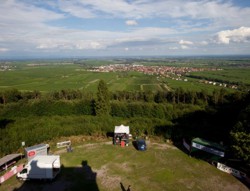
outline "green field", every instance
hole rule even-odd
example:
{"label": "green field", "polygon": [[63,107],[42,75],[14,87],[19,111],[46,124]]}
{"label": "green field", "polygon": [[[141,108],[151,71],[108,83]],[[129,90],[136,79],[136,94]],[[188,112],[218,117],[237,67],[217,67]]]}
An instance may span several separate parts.
{"label": "green field", "polygon": [[[207,59],[196,60],[182,59],[175,62],[154,59],[152,60],[135,60],[117,59],[105,60],[101,60],[59,61],[55,60],[49,61],[13,61],[8,65],[11,66],[11,70],[0,71],[0,90],[10,89],[14,88],[21,91],[30,91],[37,90],[43,92],[49,92],[57,90],[74,89],[96,92],[99,80],[104,80],[107,84],[110,91],[160,91],[169,90],[181,87],[186,90],[198,91],[205,90],[211,93],[215,89],[220,89],[219,83],[225,82],[234,84],[237,83],[241,85],[240,89],[250,86],[250,70],[248,60],[236,61],[235,62],[228,60],[205,60]],[[190,76],[181,76],[182,80],[179,81],[164,77],[160,77],[156,75],[148,75],[136,72],[129,71],[123,72],[91,72],[86,70],[92,67],[97,67],[103,65],[109,65],[111,64],[135,64],[151,66],[193,67],[216,68],[220,68],[223,70],[196,72],[190,73]],[[210,85],[200,81],[203,79],[218,82],[216,86]],[[230,88],[227,88],[228,91],[235,91]],[[189,80],[187,82],[183,81],[185,79]]]}
{"label": "green field", "polygon": [[[222,80],[234,83],[237,82],[250,86],[250,69],[228,68],[218,71],[213,71],[197,72],[191,73],[192,76],[196,76],[198,78],[186,77],[181,77],[189,80],[187,82],[174,80],[168,78],[164,78],[153,75],[146,75],[141,73],[129,71],[130,72],[92,72],[85,70],[91,65],[95,66],[105,64],[115,63],[117,62],[104,60],[105,61],[84,61],[86,65],[67,63],[46,63],[34,62],[41,65],[30,66],[30,62],[11,63],[15,66],[12,70],[0,71],[0,90],[11,89],[16,89],[22,91],[31,91],[36,90],[44,92],[55,91],[53,90],[78,89],[84,91],[89,91],[96,92],[99,80],[104,80],[107,84],[110,91],[149,91],[147,90],[156,91],[169,90],[181,87],[187,90],[200,91],[205,89],[209,92],[222,87],[208,85],[200,82],[200,79],[205,78],[209,78],[213,80]],[[164,65],[164,63],[156,63],[154,64],[160,64]],[[233,90],[228,88],[229,91]],[[188,66],[192,68],[192,65]]]}
{"label": "green field", "polygon": [[250,85],[250,69],[246,68],[244,69],[225,69],[218,71],[212,71],[202,72],[192,73],[192,75],[206,78],[210,78],[210,79],[226,81],[233,83],[240,83],[248,85]]}
{"label": "green field", "polygon": [[145,190],[166,190],[170,191],[183,190],[205,190],[222,191],[249,190],[242,183],[232,176],[218,170],[206,162],[190,157],[172,145],[164,143],[156,142],[151,141],[148,145],[148,150],[145,152],[136,151],[132,144],[124,148],[111,145],[111,140],[108,142],[88,142],[82,145],[77,146],[73,146],[73,153],[66,153],[65,150],[54,150],[55,153],[60,153],[63,166],[60,176],[53,182],[38,182],[30,181],[22,183],[17,181],[14,177],[1,185],[0,190],[10,191],[11,190],[19,191],[28,190],[81,190],[104,191],[123,191],[122,186],[126,189],[131,184],[131,190],[136,191]]}
{"label": "green field", "polygon": [[63,65],[57,66],[52,65],[50,66],[22,67],[12,71],[0,71],[0,88],[1,90],[13,88],[23,91],[30,91],[34,90],[45,91],[49,91],[67,89],[77,89],[91,91],[96,91],[99,80],[102,79],[107,83],[110,90],[122,91],[125,90],[131,91],[148,90],[162,90],[155,76],[149,76],[139,73],[131,72],[125,73],[118,72],[114,73],[94,72],[85,71],[81,66],[77,65]]}
{"label": "green field", "polygon": [[[209,85],[202,83],[199,82],[199,80],[192,78],[185,78],[188,79],[188,82],[172,80],[173,79],[165,79],[166,82],[168,86],[174,89],[177,88],[181,87],[185,90],[189,90],[196,91],[206,90],[208,92],[213,92],[214,89],[218,89],[222,88],[218,86]],[[228,89],[228,91],[233,91],[230,89]]]}

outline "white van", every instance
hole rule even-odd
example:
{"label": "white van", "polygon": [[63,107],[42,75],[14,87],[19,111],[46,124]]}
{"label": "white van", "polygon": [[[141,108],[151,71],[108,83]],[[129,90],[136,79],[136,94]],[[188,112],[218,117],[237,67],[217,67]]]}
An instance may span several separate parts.
{"label": "white van", "polygon": [[60,156],[58,155],[40,155],[42,156],[37,156],[35,157],[30,161],[28,163],[23,169],[22,171],[17,174],[17,178],[21,180],[38,179],[49,179],[51,180],[55,178],[59,173],[61,169],[60,158]]}

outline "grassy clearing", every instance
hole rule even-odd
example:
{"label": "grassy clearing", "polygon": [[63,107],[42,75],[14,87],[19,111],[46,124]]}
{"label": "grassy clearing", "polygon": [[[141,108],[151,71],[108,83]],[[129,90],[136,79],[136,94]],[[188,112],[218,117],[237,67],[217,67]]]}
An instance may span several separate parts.
{"label": "grassy clearing", "polygon": [[[60,175],[54,182],[50,183],[31,182],[19,183],[13,178],[0,187],[1,190],[13,190],[14,187],[17,190],[79,190],[122,191],[120,183],[126,188],[131,184],[131,190],[169,190],[207,190],[220,191],[224,190],[228,191],[232,190],[248,190],[243,184],[233,177],[216,169],[216,168],[203,161],[190,157],[175,147],[164,143],[149,143],[147,152],[137,152],[131,144],[127,147],[123,148],[111,145],[109,140],[108,144],[103,142],[99,143],[89,143],[74,147],[73,153],[62,153],[61,150],[56,152],[61,154],[61,161],[64,166]],[[89,168],[81,164],[87,163]]]}

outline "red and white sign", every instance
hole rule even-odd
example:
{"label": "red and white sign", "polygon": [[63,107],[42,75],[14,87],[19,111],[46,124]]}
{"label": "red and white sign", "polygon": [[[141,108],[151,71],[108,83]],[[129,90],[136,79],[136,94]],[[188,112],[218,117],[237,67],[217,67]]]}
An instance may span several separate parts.
{"label": "red and white sign", "polygon": [[35,151],[30,151],[28,154],[29,157],[31,157],[37,154],[36,153]]}

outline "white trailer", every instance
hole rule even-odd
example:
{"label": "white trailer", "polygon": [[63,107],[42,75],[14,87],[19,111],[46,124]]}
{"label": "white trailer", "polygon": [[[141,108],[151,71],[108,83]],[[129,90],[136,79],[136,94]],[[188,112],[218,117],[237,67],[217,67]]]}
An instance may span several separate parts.
{"label": "white trailer", "polygon": [[23,169],[22,171],[17,174],[17,178],[21,180],[38,179],[47,179],[51,180],[55,178],[59,173],[61,168],[60,160],[60,156],[58,155],[40,155],[35,157],[30,161],[28,163]]}

